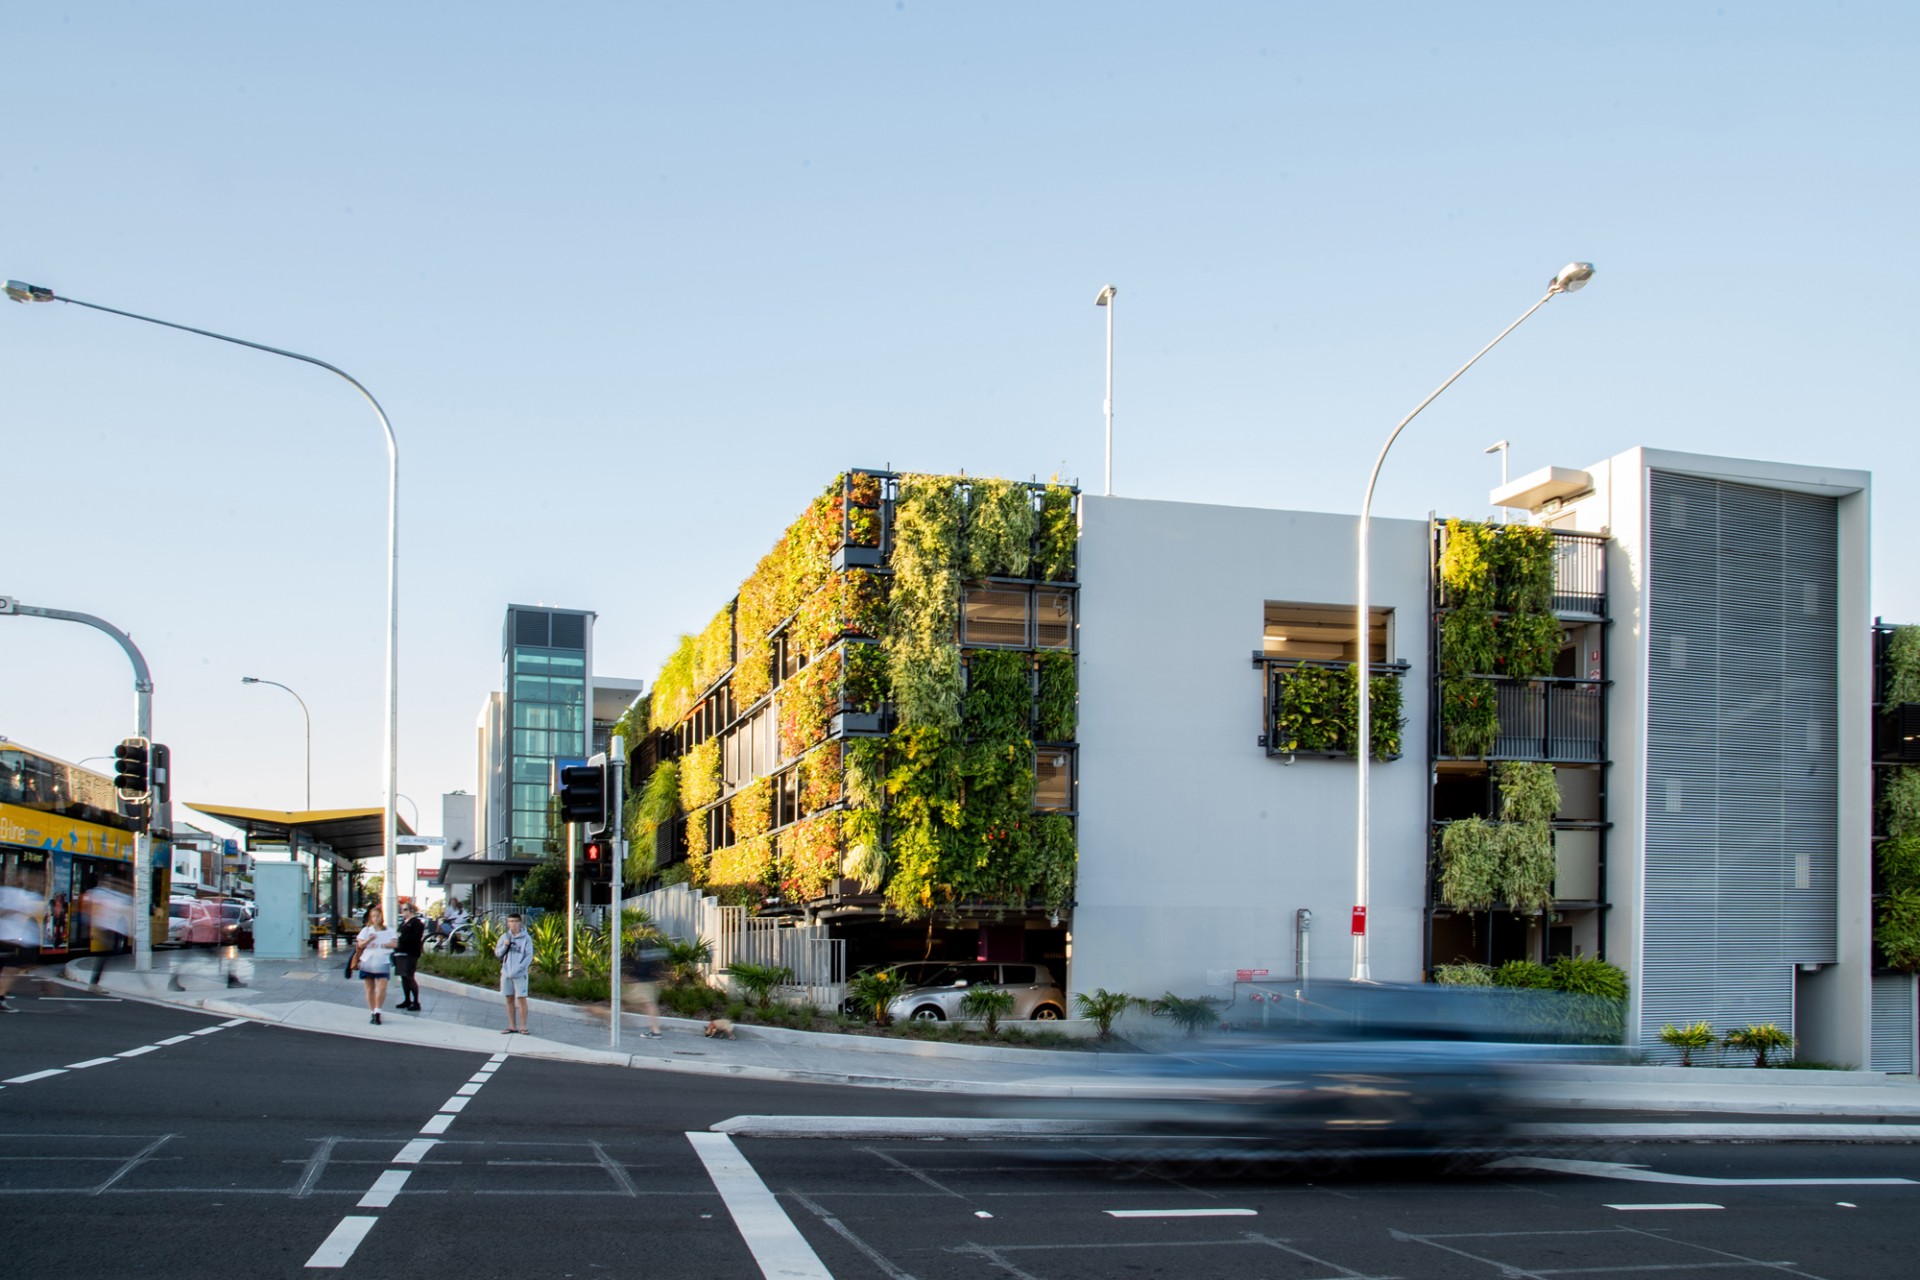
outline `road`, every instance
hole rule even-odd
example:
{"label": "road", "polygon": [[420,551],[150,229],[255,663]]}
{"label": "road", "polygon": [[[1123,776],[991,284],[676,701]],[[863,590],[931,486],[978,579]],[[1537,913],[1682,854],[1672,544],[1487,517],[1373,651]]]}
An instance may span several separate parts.
{"label": "road", "polygon": [[0,1275],[26,1277],[403,1275],[883,1278],[1344,1277],[1727,1276],[1884,1277],[1910,1274],[1920,1225],[1920,1180],[1912,1146],[1650,1144],[1570,1155],[1588,1161],[1335,1168],[1279,1163],[1224,1169],[1087,1141],[733,1138],[710,1127],[739,1115],[943,1117],[979,1114],[971,1098],[658,1073],[394,1045],[286,1030],[23,982],[0,1032],[0,1182],[6,1218]]}

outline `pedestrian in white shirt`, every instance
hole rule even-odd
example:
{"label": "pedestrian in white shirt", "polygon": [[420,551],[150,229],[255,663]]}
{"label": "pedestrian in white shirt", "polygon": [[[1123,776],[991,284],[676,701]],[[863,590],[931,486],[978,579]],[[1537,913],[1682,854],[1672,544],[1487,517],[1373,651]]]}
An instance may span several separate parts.
{"label": "pedestrian in white shirt", "polygon": [[381,1013],[392,969],[392,957],[398,941],[398,932],[386,927],[382,908],[376,904],[368,909],[365,916],[365,926],[357,935],[351,966],[357,968],[364,981],[367,1005],[370,1011],[370,1023],[381,1025]]}

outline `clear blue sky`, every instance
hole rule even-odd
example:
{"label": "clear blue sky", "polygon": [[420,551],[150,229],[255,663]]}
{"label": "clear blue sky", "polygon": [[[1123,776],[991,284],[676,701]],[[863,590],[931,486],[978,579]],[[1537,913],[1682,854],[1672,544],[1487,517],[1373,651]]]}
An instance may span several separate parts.
{"label": "clear blue sky", "polygon": [[[1583,464],[1636,444],[1873,469],[1876,611],[1920,620],[1913,384],[1918,12],[1911,5],[908,4],[113,4],[12,6],[7,21],[0,271],[78,297],[307,351],[348,368],[383,398],[402,440],[402,785],[436,831],[440,792],[473,786],[475,714],[498,679],[500,615],[509,600],[597,608],[601,671],[650,678],[678,632],[703,623],[811,494],[845,464],[1076,477],[1100,485],[1103,283],[1119,285],[1116,491],[1140,497],[1351,511],[1384,431],[1577,257],[1601,268],[1587,292],[1553,304],[1436,404],[1395,451],[1377,508],[1386,515],[1481,511],[1496,464],[1480,448],[1510,437],[1515,470]],[[103,615],[132,630],[155,666],[157,734],[174,745],[181,796],[279,807],[300,803],[299,709],[241,674],[285,681],[313,706],[316,804],[379,803],[386,462],[378,425],[345,385],[312,368],[68,307],[0,307],[6,556],[0,593]],[[106,752],[131,725],[130,678],[110,641],[58,623],[0,621],[0,734],[74,758]]]}

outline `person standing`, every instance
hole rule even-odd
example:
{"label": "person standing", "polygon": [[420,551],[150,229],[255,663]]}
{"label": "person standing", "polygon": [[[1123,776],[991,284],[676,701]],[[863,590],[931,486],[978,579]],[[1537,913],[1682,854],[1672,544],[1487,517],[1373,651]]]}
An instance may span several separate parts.
{"label": "person standing", "polygon": [[417,980],[417,967],[423,950],[426,930],[424,920],[411,903],[403,903],[400,907],[402,922],[397,932],[398,941],[393,958],[394,971],[401,981],[403,998],[400,1010],[417,1012],[421,1010]]}
{"label": "person standing", "polygon": [[397,932],[386,927],[382,908],[377,904],[367,909],[364,926],[358,933],[350,965],[358,970],[364,982],[366,999],[372,1025],[381,1025],[381,1013],[392,969],[392,959],[398,940]]}
{"label": "person standing", "polygon": [[527,1034],[528,988],[532,958],[531,938],[525,931],[521,914],[512,913],[507,916],[507,930],[496,943],[493,954],[501,961],[500,987],[506,1002],[509,1025],[504,1034]]}

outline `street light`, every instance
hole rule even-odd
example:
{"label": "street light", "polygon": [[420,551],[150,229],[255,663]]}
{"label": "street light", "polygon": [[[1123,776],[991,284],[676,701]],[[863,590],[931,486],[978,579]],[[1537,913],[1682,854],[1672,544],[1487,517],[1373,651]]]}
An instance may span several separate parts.
{"label": "street light", "polygon": [[1409,423],[1489,351],[1556,295],[1578,291],[1590,280],[1595,270],[1591,263],[1573,262],[1562,268],[1550,282],[1545,294],[1433,391],[1396,426],[1383,445],[1370,473],[1359,518],[1356,611],[1357,674],[1357,736],[1355,752],[1357,765],[1356,901],[1352,929],[1353,944],[1351,977],[1355,981],[1370,981],[1366,916],[1370,889],[1369,774],[1371,743],[1369,564],[1370,509],[1379,473],[1391,446]]}
{"label": "street light", "polygon": [[[1500,484],[1503,489],[1508,483],[1509,448],[1511,443],[1504,438],[1484,448],[1483,453],[1489,455],[1498,453],[1500,458]],[[1502,522],[1507,519],[1508,507],[1500,507]]]}
{"label": "street light", "polygon": [[301,707],[305,723],[306,794],[305,809],[311,812],[311,725],[310,714],[304,701],[296,691],[280,682],[243,675],[240,682],[244,685],[268,685],[282,689],[294,697]]}
{"label": "street light", "polygon": [[1106,391],[1104,403],[1105,429],[1105,496],[1112,496],[1113,414],[1113,330],[1114,300],[1117,294],[1117,288],[1110,284],[1102,289],[1096,298],[1096,305],[1106,309]]}
{"label": "street light", "polygon": [[17,302],[33,303],[57,301],[153,324],[304,362],[335,374],[355,388],[372,407],[384,432],[389,456],[388,591],[385,690],[385,714],[383,824],[387,886],[383,903],[386,920],[395,919],[394,879],[396,834],[395,795],[397,790],[398,580],[397,513],[398,503],[398,440],[382,407],[366,387],[342,369],[311,356],[165,320],[56,295],[51,289],[10,279],[4,283],[4,293]]}

